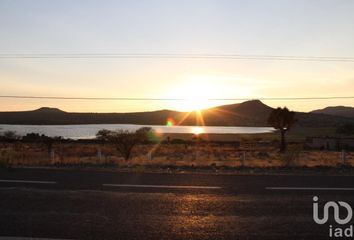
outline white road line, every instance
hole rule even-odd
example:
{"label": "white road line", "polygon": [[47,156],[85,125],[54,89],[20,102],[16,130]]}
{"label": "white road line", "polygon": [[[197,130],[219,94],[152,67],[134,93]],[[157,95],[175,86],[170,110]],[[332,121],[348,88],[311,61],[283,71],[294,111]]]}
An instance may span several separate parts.
{"label": "white road line", "polygon": [[110,187],[122,187],[141,188],[155,188],[178,189],[222,189],[222,187],[214,186],[188,186],[170,185],[144,185],[126,184],[102,184],[103,186]]}
{"label": "white road line", "polygon": [[317,190],[334,191],[354,191],[354,188],[338,188],[320,187],[267,187],[264,189],[269,190]]}
{"label": "white road line", "polygon": [[0,183],[22,183],[39,184],[57,184],[57,182],[53,181],[39,181],[23,180],[16,180],[4,179],[0,179]]}

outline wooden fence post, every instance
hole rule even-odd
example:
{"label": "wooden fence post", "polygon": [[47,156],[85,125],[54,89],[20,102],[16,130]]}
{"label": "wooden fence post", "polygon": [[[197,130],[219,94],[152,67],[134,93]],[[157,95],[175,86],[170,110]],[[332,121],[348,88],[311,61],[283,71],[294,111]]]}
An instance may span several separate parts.
{"label": "wooden fence post", "polygon": [[341,152],[341,159],[342,165],[345,165],[346,163],[346,154],[344,148]]}

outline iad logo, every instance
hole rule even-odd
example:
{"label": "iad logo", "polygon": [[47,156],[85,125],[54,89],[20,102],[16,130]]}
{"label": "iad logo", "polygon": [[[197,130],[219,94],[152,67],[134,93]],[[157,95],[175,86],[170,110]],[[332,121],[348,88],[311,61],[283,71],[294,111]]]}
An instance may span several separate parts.
{"label": "iad logo", "polygon": [[[318,224],[324,224],[328,221],[329,215],[329,209],[333,207],[334,216],[334,220],[339,224],[343,225],[349,223],[351,220],[353,215],[351,206],[348,203],[340,201],[337,203],[332,201],[328,202],[324,205],[323,212],[323,218],[321,219],[319,218],[318,213],[319,212],[318,207],[318,197],[316,196],[312,198],[314,199],[313,207],[313,217],[314,221]],[[346,211],[346,217],[342,219],[341,217],[340,219],[340,211],[339,206],[344,207]]]}
{"label": "iad logo", "polygon": [[[329,219],[329,214],[333,212],[333,217],[336,223],[340,225],[344,225],[349,223],[352,219],[353,214],[351,206],[347,203],[342,201],[338,201],[338,203],[333,201],[329,201],[324,205],[323,210],[322,218],[319,217],[319,209],[318,202],[319,198],[315,195],[313,198],[313,220],[318,224],[326,224]],[[353,224],[346,228],[342,227],[334,228],[331,224],[329,227],[329,237],[353,237]],[[330,211],[331,208],[334,211]]]}

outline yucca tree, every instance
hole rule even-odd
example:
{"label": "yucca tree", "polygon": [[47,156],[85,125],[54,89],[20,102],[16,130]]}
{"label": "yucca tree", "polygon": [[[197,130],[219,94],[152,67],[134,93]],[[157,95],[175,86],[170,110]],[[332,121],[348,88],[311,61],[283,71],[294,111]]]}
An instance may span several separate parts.
{"label": "yucca tree", "polygon": [[268,124],[276,129],[280,131],[281,140],[280,147],[280,152],[284,152],[285,151],[287,146],[285,136],[286,132],[295,124],[297,120],[295,118],[295,112],[293,111],[289,111],[289,109],[285,107],[284,108],[278,107],[271,112],[268,119]]}

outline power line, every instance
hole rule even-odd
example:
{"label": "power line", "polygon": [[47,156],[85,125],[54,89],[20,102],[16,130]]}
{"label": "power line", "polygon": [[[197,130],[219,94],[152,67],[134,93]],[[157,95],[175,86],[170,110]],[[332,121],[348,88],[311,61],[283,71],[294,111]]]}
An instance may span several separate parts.
{"label": "power line", "polygon": [[237,60],[265,60],[288,61],[305,61],[328,62],[354,62],[354,57],[337,57],[315,56],[301,56],[279,55],[264,55],[220,54],[192,54],[184,53],[180,54],[164,53],[7,53],[0,53],[0,59],[214,59]]}
{"label": "power line", "polygon": [[[24,99],[42,99],[65,100],[98,100],[121,101],[188,101],[188,98],[148,98],[126,97],[73,97],[51,96],[35,96],[13,95],[0,95],[0,98]],[[329,97],[286,97],[260,98],[209,98],[204,100],[211,101],[248,101],[258,99],[256,100],[261,100],[265,101],[270,100],[274,101],[281,100],[319,100],[342,99],[354,99],[354,96],[333,96]]]}

